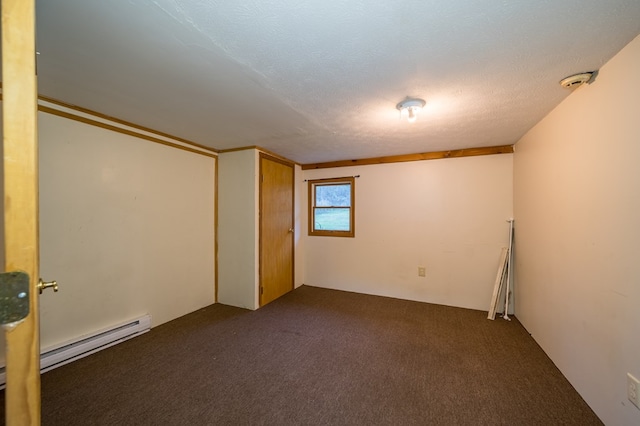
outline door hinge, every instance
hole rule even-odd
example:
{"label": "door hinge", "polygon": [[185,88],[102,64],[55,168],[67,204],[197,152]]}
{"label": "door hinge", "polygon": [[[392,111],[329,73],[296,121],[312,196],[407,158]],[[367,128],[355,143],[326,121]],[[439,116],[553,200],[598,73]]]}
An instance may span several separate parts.
{"label": "door hinge", "polygon": [[27,273],[23,272],[6,272],[0,274],[0,324],[4,325],[16,322],[21,320],[28,316],[29,312],[30,281]]}
{"label": "door hinge", "polygon": [[260,295],[262,295],[264,291],[264,288],[262,287],[260,287]]}

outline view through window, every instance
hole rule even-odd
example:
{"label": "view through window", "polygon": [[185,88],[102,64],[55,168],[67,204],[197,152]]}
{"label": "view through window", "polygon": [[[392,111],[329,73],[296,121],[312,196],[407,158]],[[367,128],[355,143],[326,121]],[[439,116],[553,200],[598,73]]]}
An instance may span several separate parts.
{"label": "view through window", "polygon": [[334,236],[339,236],[354,237],[354,177],[347,177],[341,178],[314,180],[309,181],[309,235]]}

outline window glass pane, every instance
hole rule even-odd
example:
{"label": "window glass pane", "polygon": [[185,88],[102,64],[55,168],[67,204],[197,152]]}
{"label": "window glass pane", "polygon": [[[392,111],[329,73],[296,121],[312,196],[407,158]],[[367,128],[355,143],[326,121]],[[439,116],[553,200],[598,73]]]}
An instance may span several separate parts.
{"label": "window glass pane", "polygon": [[316,185],[316,195],[315,206],[320,207],[333,207],[340,206],[349,207],[351,202],[351,184],[329,184],[327,185]]}
{"label": "window glass pane", "polygon": [[333,237],[355,237],[355,218],[353,217],[355,205],[355,177],[344,177],[342,178],[333,178],[308,181],[309,213],[309,235]]}
{"label": "window glass pane", "polygon": [[337,231],[350,231],[350,208],[315,208],[314,211],[315,221],[314,226],[314,230]]}

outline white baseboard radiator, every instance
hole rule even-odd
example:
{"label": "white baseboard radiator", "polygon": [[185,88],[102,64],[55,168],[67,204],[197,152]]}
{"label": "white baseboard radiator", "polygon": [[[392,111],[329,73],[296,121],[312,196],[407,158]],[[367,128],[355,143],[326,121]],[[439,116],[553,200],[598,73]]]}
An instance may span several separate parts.
{"label": "white baseboard radiator", "polygon": [[[150,314],[143,317],[83,336],[79,339],[49,348],[41,353],[41,374],[58,367],[87,356],[142,334],[150,330],[151,320]],[[5,368],[3,365],[0,369],[0,389],[4,388],[6,383],[6,373]]]}

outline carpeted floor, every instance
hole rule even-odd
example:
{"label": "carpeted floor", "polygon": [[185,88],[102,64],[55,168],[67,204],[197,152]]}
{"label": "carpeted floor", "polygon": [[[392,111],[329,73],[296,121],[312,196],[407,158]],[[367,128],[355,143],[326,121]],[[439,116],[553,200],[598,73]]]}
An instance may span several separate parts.
{"label": "carpeted floor", "polygon": [[42,375],[42,417],[44,425],[549,425],[602,425],[597,417],[517,321],[487,320],[484,312],[303,286],[255,312],[216,304],[153,329],[149,333]]}

